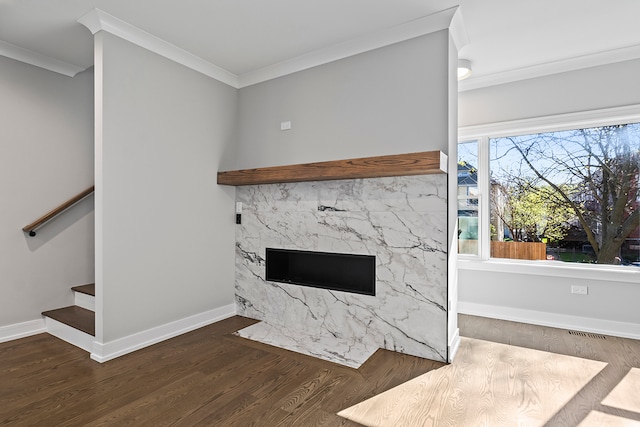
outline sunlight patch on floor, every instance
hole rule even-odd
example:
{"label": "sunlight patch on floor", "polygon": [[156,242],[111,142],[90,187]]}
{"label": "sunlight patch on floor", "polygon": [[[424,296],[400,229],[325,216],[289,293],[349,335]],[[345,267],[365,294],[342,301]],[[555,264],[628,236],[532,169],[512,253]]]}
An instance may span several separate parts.
{"label": "sunlight patch on floor", "polygon": [[603,405],[613,407],[640,414],[640,369],[636,368],[631,368],[629,372],[602,402]]}
{"label": "sunlight patch on floor", "polygon": [[459,426],[499,426],[504,425],[541,426],[551,418],[605,367],[607,363],[463,337],[454,363],[430,372],[338,413],[341,416],[369,427],[454,425]]}
{"label": "sunlight patch on floor", "polygon": [[640,427],[640,422],[617,416],[597,411],[591,411],[585,419],[580,423],[578,427]]}

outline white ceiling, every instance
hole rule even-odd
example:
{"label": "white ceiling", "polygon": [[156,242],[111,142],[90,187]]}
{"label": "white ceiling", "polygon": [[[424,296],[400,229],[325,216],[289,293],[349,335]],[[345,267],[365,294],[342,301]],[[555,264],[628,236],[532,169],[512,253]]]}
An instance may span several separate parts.
{"label": "white ceiling", "polygon": [[92,34],[76,20],[96,7],[236,75],[240,75],[422,17],[459,4],[469,41],[460,51],[460,57],[472,60],[473,76],[465,84],[470,85],[510,80],[640,57],[640,28],[637,23],[640,12],[640,1],[634,0],[280,0],[0,0],[0,41],[26,49],[84,68],[93,65]]}

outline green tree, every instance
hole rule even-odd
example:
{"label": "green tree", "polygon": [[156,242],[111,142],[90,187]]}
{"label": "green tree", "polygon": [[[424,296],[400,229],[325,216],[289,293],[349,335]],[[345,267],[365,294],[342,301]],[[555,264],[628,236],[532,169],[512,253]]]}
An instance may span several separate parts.
{"label": "green tree", "polygon": [[559,202],[556,192],[549,186],[535,187],[530,182],[514,180],[511,184],[494,186],[492,197],[493,213],[500,219],[516,241],[524,241],[539,242],[544,240],[551,241],[558,241],[563,239],[567,233],[569,222],[575,215],[566,206]]}

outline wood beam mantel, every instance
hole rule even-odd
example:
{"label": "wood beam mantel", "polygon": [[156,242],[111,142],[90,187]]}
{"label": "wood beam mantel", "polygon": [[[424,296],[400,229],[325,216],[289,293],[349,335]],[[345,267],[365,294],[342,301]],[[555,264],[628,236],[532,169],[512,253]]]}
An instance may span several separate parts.
{"label": "wood beam mantel", "polygon": [[217,179],[218,184],[235,186],[329,180],[388,177],[447,173],[447,156],[439,151],[413,153],[321,162],[251,169],[218,172]]}

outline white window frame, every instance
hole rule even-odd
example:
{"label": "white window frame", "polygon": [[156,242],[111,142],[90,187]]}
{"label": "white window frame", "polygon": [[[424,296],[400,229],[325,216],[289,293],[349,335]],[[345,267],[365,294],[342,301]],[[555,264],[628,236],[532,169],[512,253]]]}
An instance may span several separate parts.
{"label": "white window frame", "polygon": [[458,128],[458,139],[460,143],[474,141],[478,142],[478,157],[479,229],[479,255],[458,254],[458,268],[467,270],[490,271],[572,278],[609,280],[619,282],[640,282],[640,268],[635,269],[627,266],[578,264],[544,260],[536,261],[490,258],[490,210],[488,193],[489,189],[489,139],[493,138],[524,135],[630,123],[640,122],[640,104],[634,105],[572,113],[464,127]]}
{"label": "white window frame", "polygon": [[[484,219],[486,210],[483,205],[486,198],[485,196],[485,189],[488,188],[488,180],[485,188],[484,184],[482,175],[478,174],[477,192],[478,206],[478,236],[479,246],[489,239],[488,231],[489,229],[485,227]],[[479,169],[484,167],[481,151],[480,141],[476,138],[472,138],[470,139],[459,139],[459,143],[472,142],[477,142],[478,152],[478,164],[475,166]],[[484,252],[483,248],[479,247],[479,255],[471,254],[459,254],[459,259],[478,259]],[[485,171],[485,175],[489,176]]]}

